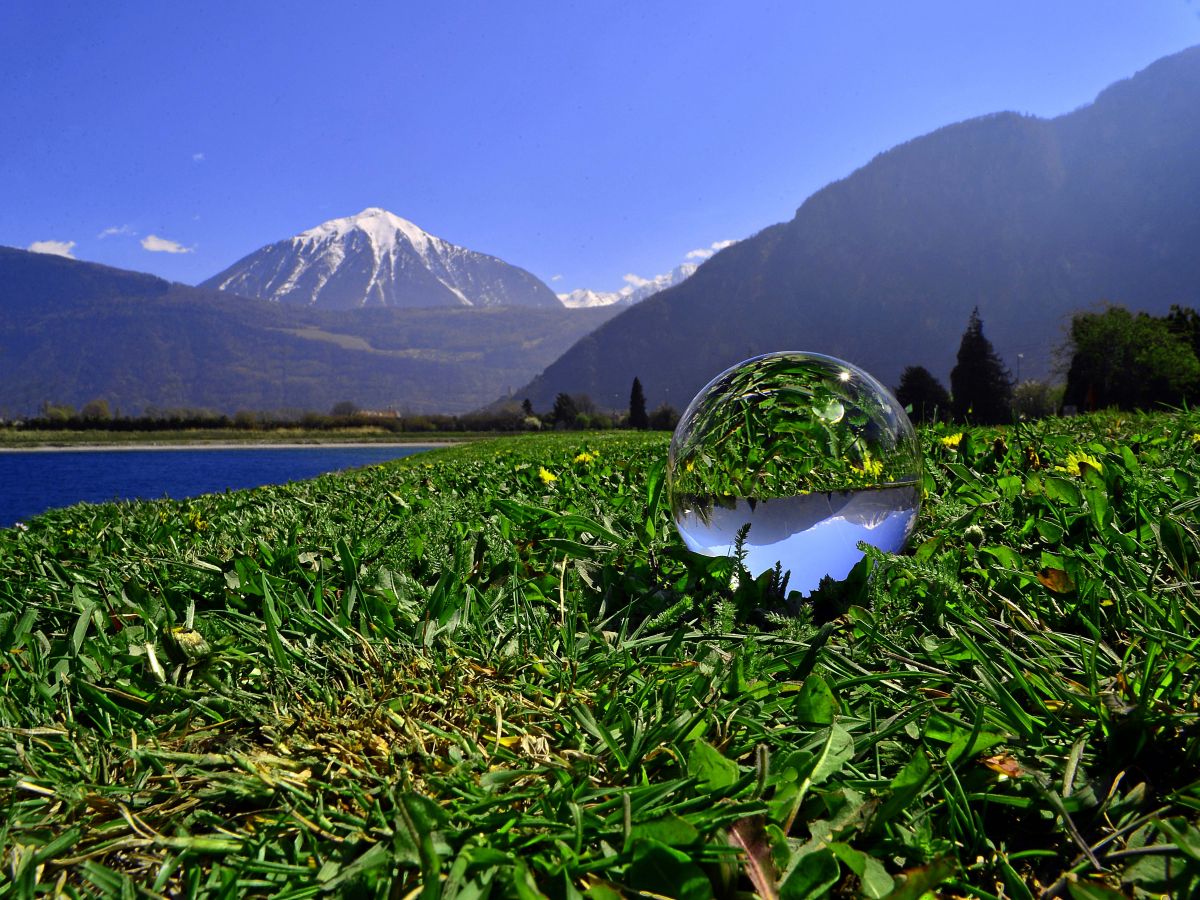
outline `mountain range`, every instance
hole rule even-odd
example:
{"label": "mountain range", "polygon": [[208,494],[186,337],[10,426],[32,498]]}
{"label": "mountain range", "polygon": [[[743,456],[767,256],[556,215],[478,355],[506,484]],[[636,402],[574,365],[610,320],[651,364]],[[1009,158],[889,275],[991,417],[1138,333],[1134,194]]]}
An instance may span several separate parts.
{"label": "mountain range", "polygon": [[615,314],[618,310],[520,306],[326,309],[267,301],[173,283],[153,276],[60,257],[0,247],[0,417],[33,415],[46,402],[76,406],[101,398],[126,415],[165,409],[328,411],[334,404],[348,400],[365,409],[394,409],[415,413],[464,413],[484,405],[500,391],[528,380],[584,334]]}
{"label": "mountain range", "polygon": [[199,285],[203,289],[220,290],[252,298],[323,309],[465,307],[585,308],[615,305],[630,306],[689,277],[698,267],[688,262],[652,279],[639,279],[616,292],[603,292],[586,289],[555,295],[545,283],[527,271],[502,260],[451,243],[382,208],[372,207],[352,216],[333,219],[293,236],[260,248]]}
{"label": "mountain range", "polygon": [[600,406],[621,410],[637,375],[652,406],[665,401],[681,409],[709,378],[742,358],[776,349],[808,349],[846,358],[894,386],[904,366],[923,364],[945,382],[971,311],[978,306],[986,335],[1009,365],[1024,377],[1048,375],[1072,313],[1107,300],[1158,314],[1173,304],[1200,306],[1200,116],[1200,47],[1164,59],[1102,92],[1093,103],[1052,120],[1004,112],[952,125],[896,147],[806,199],[792,218],[719,251],[693,272],[683,266],[665,280],[676,284],[634,303],[642,286],[558,297],[531,273],[498,259],[453,245],[378,207],[328,222],[251,254],[197,288],[78,261],[0,247],[0,415],[29,414],[45,402],[77,404],[101,398],[126,412],[168,407],[324,410],[344,399],[365,407],[464,413],[504,394],[546,410],[559,392],[587,394]]}
{"label": "mountain range", "polygon": [[585,308],[614,305],[631,306],[644,300],[663,290],[681,283],[691,276],[698,268],[698,264],[684,263],[674,268],[670,273],[659,275],[652,279],[645,279],[636,284],[632,283],[615,292],[602,292],[589,289],[581,289],[557,295],[562,304],[569,308]]}
{"label": "mountain range", "polygon": [[808,198],[790,221],[771,226],[710,258],[688,280],[635,305],[584,338],[517,394],[542,409],[558,392],[585,393],[601,406],[624,408],[635,375],[652,405],[666,401],[681,410],[707,381],[728,366],[757,353],[786,349],[812,350],[848,359],[894,386],[904,366],[923,365],[945,382],[972,309],[978,306],[986,335],[1016,375],[1049,376],[1072,313],[1108,301],[1159,314],[1173,304],[1200,306],[1200,70],[1200,46],[1160,60],[1135,76],[1106,88],[1093,103],[1051,120],[1007,112],[958,123],[895,147]]}

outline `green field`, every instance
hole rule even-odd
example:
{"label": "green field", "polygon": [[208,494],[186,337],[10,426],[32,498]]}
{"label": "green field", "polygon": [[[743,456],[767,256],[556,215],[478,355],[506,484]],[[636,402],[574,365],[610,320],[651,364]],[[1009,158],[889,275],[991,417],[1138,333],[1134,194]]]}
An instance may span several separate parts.
{"label": "green field", "polygon": [[71,507],[0,536],[0,896],[546,897],[984,897],[1185,897],[1200,894],[1200,725],[1198,721],[1200,417],[1191,414],[1054,420],[999,429],[925,429],[926,499],[907,555],[872,553],[847,579],[806,600],[785,594],[773,572],[753,581],[732,562],[690,555],[673,532],[662,493],[666,435],[559,433],[476,443],[307,482],[183,501]]}

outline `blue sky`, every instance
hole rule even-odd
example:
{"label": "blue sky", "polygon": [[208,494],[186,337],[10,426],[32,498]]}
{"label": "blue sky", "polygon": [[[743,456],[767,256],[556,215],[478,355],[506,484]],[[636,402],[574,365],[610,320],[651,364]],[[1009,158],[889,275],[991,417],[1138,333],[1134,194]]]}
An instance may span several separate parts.
{"label": "blue sky", "polygon": [[808,195],[898,143],[954,121],[1003,109],[1053,117],[1091,101],[1103,87],[1200,40],[1200,4],[1194,0],[1012,0],[986,3],[961,0],[758,2],[368,2],[114,3],[5,1],[0,18],[0,245],[66,249],[79,258],[196,283],[259,247],[333,218],[379,205],[448,240],[525,267],[558,289],[619,289],[626,275],[653,277],[718,241],[741,238],[789,217]]}

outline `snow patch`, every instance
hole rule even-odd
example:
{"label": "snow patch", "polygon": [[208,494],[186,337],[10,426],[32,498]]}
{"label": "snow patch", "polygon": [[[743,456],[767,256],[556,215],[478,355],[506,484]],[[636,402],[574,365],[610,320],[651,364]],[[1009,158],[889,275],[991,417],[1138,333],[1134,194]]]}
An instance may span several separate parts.
{"label": "snow patch", "polygon": [[661,274],[651,279],[646,279],[635,276],[626,276],[626,280],[630,282],[623,288],[614,292],[600,292],[589,289],[580,289],[567,293],[556,294],[566,308],[585,308],[605,306],[616,304],[633,305],[659,292],[682,282],[692,275],[699,266],[693,263],[684,263],[667,273]]}

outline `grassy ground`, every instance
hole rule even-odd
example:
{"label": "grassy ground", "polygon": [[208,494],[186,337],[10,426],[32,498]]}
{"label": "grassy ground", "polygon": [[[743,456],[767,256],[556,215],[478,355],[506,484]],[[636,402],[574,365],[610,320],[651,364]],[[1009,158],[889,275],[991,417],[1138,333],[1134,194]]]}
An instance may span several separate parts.
{"label": "grassy ground", "polygon": [[689,555],[672,531],[662,495],[665,436],[564,434],[472,444],[310,482],[178,502],[72,507],[0,537],[0,896],[87,895],[494,897],[871,897],[1194,896],[1200,889],[1197,567],[1200,563],[1195,416],[1060,420],[1008,430],[926,431],[927,495],[910,554],[874,554],[845,581],[804,602],[783,596],[776,577],[734,578],[736,563]]}

